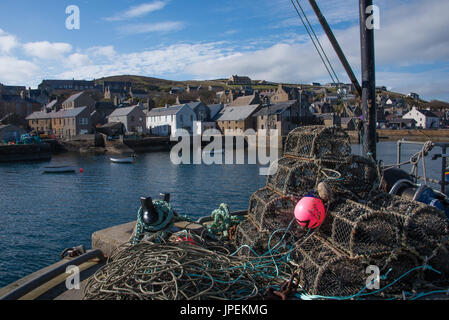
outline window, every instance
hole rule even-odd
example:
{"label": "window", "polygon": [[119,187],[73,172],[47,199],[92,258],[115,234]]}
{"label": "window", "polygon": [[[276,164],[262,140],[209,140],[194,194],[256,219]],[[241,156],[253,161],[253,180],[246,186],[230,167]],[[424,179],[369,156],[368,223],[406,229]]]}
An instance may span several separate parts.
{"label": "window", "polygon": [[81,125],[88,125],[88,118],[80,118],[79,123]]}

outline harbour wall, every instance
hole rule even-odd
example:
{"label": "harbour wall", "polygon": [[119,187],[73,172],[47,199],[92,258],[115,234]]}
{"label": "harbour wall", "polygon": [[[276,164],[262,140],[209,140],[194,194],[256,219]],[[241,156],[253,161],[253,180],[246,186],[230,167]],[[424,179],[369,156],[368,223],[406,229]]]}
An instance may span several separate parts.
{"label": "harbour wall", "polygon": [[42,144],[19,145],[0,145],[0,162],[12,162],[35,161],[47,161],[51,160],[52,155],[51,148],[50,144],[46,143],[40,143]]}

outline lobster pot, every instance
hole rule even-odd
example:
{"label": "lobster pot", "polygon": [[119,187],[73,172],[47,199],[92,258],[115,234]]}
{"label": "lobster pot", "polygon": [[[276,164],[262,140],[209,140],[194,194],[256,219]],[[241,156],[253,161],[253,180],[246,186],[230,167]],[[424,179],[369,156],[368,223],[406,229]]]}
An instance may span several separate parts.
{"label": "lobster pot", "polygon": [[255,256],[251,249],[259,255],[261,255],[267,252],[268,248],[269,232],[260,232],[251,222],[247,220],[238,226],[236,231],[235,238],[235,244],[237,248],[240,248],[238,255],[243,256]]}
{"label": "lobster pot", "polygon": [[342,178],[341,183],[341,187],[354,193],[361,199],[366,199],[375,186],[378,180],[378,176],[377,169],[373,162],[366,158],[358,156],[351,156],[347,162],[338,164],[334,169],[341,174]]}
{"label": "lobster pot", "polygon": [[397,226],[391,223],[388,216],[356,202],[349,200],[332,205],[328,212],[325,222],[320,229],[320,233],[336,247],[345,252],[349,257],[354,258],[386,254],[401,247],[400,231]]}
{"label": "lobster pot", "polygon": [[429,270],[425,271],[425,279],[429,281],[445,284],[446,288],[449,283],[449,242],[446,242],[439,247],[435,253],[435,256],[428,262],[430,266],[441,272],[441,275]]}
{"label": "lobster pot", "polygon": [[380,193],[371,199],[368,204],[371,207],[386,213],[394,224],[401,230],[403,246],[415,251],[424,259],[432,256],[435,251],[445,242],[449,235],[449,228],[447,218],[443,212],[433,207],[414,201],[407,200],[398,196]]}
{"label": "lobster pot", "polygon": [[362,264],[356,260],[352,260],[347,256],[337,250],[323,239],[313,234],[303,242],[297,245],[295,252],[292,254],[293,260],[298,266],[301,284],[308,294],[314,295],[331,296],[349,296],[358,292],[365,286],[366,278],[365,269]]}
{"label": "lobster pot", "polygon": [[293,213],[296,205],[291,198],[281,196],[267,188],[265,188],[256,192],[251,198],[248,212],[250,220],[252,221],[259,230],[270,230],[274,228],[285,228],[289,225],[285,221],[289,220],[290,216],[293,220]]}
{"label": "lobster pot", "polygon": [[[386,275],[386,279],[381,279],[380,284],[380,289],[382,289],[382,294],[385,294],[397,296],[402,296],[402,291],[409,291],[414,288],[418,289],[416,286],[422,283],[423,273],[421,269],[408,273],[411,270],[423,264],[420,258],[415,254],[407,250],[401,250],[382,256],[371,260],[370,265],[378,266],[382,277]],[[400,279],[401,279],[393,284],[394,281]]]}
{"label": "lobster pot", "polygon": [[308,162],[289,158],[282,158],[277,163],[277,173],[267,178],[267,186],[278,193],[284,195],[290,195],[298,197],[303,197],[314,190],[320,175],[319,166],[312,162]]}
{"label": "lobster pot", "polygon": [[334,160],[343,161],[351,155],[352,151],[350,141],[348,134],[338,127],[313,126],[305,126],[293,130],[288,136],[286,142],[284,155],[287,156],[297,157],[303,159],[311,159]]}

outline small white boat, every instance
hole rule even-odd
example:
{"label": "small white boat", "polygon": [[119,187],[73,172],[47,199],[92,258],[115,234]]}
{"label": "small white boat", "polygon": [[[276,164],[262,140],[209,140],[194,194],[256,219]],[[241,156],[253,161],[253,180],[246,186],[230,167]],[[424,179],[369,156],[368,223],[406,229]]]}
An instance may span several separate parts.
{"label": "small white boat", "polygon": [[116,163],[135,163],[135,157],[130,157],[126,158],[110,158],[111,162]]}
{"label": "small white boat", "polygon": [[50,167],[45,167],[43,173],[49,174],[66,173],[76,173],[77,169],[76,167],[70,166],[48,166]]}

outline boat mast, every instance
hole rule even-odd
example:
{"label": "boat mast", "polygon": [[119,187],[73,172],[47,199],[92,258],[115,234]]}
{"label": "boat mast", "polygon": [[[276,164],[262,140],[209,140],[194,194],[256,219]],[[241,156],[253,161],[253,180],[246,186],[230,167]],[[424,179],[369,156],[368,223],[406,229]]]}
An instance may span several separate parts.
{"label": "boat mast", "polygon": [[377,157],[377,151],[376,144],[377,140],[376,127],[377,123],[376,100],[375,57],[374,34],[374,28],[369,21],[370,17],[373,13],[373,0],[359,0],[360,18],[361,47],[362,69],[362,98],[364,131],[363,136],[363,150],[365,156],[371,155],[376,161]]}
{"label": "boat mast", "polygon": [[374,41],[374,29],[367,22],[373,12],[372,8],[373,0],[359,0],[360,16],[360,21],[362,68],[362,85],[361,87],[356,77],[330,27],[317,4],[315,0],[308,0],[331,43],[355,88],[362,100],[363,116],[363,151],[365,156],[372,156],[376,161],[377,157],[377,151],[376,144],[377,140],[376,127],[377,120],[376,103],[375,64]]}
{"label": "boat mast", "polygon": [[362,96],[362,89],[354,73],[341,48],[330,27],[326,19],[322,13],[315,0],[308,0],[315,13],[320,23],[335,51],[347,73],[349,77],[360,97]]}

